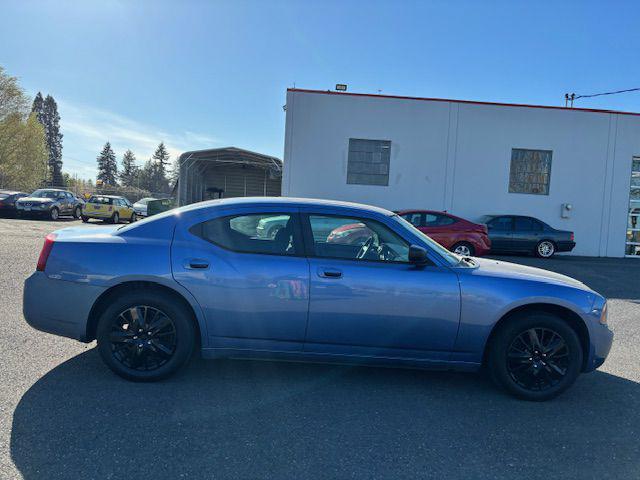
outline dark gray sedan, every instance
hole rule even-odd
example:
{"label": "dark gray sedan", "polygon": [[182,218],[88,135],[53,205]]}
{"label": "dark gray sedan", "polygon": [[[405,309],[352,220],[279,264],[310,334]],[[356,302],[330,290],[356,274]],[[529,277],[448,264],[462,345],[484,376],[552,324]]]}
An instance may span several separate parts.
{"label": "dark gray sedan", "polygon": [[487,225],[489,237],[491,241],[491,253],[532,253],[542,258],[550,258],[557,252],[571,252],[575,246],[574,233],[570,231],[558,230],[538,219],[529,216],[507,215],[487,215],[480,220]]}

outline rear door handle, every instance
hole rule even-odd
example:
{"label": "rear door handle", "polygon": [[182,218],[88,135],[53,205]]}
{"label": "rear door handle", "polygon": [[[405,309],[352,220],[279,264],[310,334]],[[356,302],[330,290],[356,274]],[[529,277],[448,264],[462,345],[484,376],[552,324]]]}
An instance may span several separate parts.
{"label": "rear door handle", "polygon": [[197,269],[201,270],[208,269],[209,267],[209,263],[207,260],[201,259],[190,259],[185,262],[185,268],[190,269]]}
{"label": "rear door handle", "polygon": [[340,278],[342,277],[342,273],[341,271],[337,269],[325,268],[322,267],[318,269],[318,274],[320,277],[327,278]]}

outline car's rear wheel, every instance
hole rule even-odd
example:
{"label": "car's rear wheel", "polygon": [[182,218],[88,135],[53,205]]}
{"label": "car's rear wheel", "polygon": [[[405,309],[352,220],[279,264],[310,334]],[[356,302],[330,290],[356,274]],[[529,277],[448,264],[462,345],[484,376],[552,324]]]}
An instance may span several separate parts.
{"label": "car's rear wheel", "polygon": [[579,337],[569,324],[559,317],[543,312],[520,315],[510,320],[498,330],[491,340],[488,353],[488,367],[495,382],[513,395],[526,400],[542,401],[554,398],[572,385],[580,373],[582,367],[583,353]]}
{"label": "car's rear wheel", "polygon": [[543,258],[549,258],[553,256],[555,252],[555,246],[552,241],[547,240],[543,240],[537,244],[535,252],[538,257]]}
{"label": "car's rear wheel", "polygon": [[100,354],[103,360],[112,371],[124,378],[134,381],[156,381],[168,377],[186,364],[192,354],[195,343],[195,328],[188,311],[172,299],[153,291],[139,291],[129,293],[117,298],[101,315],[98,323],[96,335]]}
{"label": "car's rear wheel", "polygon": [[81,214],[82,210],[80,206],[76,206],[78,207],[75,207],[74,212],[73,214],[74,218],[78,219],[81,218]]}
{"label": "car's rear wheel", "polygon": [[466,242],[458,242],[452,246],[451,250],[455,253],[459,255],[466,256],[475,256],[475,248],[470,243]]}
{"label": "car's rear wheel", "polygon": [[49,215],[51,220],[54,221],[56,221],[59,217],[59,211],[57,207],[53,207],[50,211]]}

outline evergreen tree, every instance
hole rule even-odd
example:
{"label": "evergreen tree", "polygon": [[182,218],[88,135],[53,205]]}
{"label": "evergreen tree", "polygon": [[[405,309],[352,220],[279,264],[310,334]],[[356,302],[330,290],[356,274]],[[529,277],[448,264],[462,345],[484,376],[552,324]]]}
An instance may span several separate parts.
{"label": "evergreen tree", "polygon": [[148,190],[158,193],[167,193],[169,190],[169,182],[166,175],[167,173],[167,166],[170,162],[170,156],[163,142],[161,142],[154,153],[148,166],[146,164],[145,166],[149,180],[149,186]]}
{"label": "evergreen tree", "polygon": [[117,186],[117,163],[115,154],[109,142],[107,141],[97,159],[98,169],[97,180],[101,180],[104,185],[113,186]]}
{"label": "evergreen tree", "polygon": [[131,150],[127,150],[124,155],[121,162],[122,168],[121,172],[119,176],[122,186],[129,187],[137,186],[138,180],[139,168],[135,164],[135,155]]}
{"label": "evergreen tree", "polygon": [[60,128],[59,124],[60,118],[57,108],[57,104],[50,94],[43,100],[42,94],[39,91],[34,99],[32,107],[32,111],[36,116],[38,121],[43,125],[48,152],[48,157],[49,176],[51,184],[58,186],[64,186],[64,179],[62,173],[62,140],[63,136],[60,132]]}

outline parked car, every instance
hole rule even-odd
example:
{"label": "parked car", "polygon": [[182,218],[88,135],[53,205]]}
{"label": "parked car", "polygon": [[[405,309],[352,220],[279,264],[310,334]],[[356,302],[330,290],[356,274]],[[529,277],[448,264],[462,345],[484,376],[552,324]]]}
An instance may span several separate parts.
{"label": "parked car", "polygon": [[[340,202],[278,198],[250,199],[239,198],[203,202],[175,209],[130,225],[62,229],[47,236],[34,273],[25,281],[23,303],[25,320],[34,328],[87,342],[97,339],[98,351],[108,367],[122,377],[137,381],[162,380],[185,365],[197,345],[205,358],[234,357],[406,365],[414,367],[476,370],[485,364],[500,386],[522,399],[549,400],[570,386],[581,372],[593,371],[604,362],[612,343],[605,298],[575,279],[536,268],[453,254],[394,213],[379,208]],[[335,223],[362,224],[374,233],[364,244],[333,243],[315,231],[326,228],[328,217]],[[284,227],[274,238],[260,238],[237,229],[243,217],[287,217]],[[60,298],[74,298],[74,302],[59,302]]]}
{"label": "parked car", "polygon": [[156,200],[155,198],[151,197],[146,197],[139,200],[133,204],[133,207],[138,217],[146,217],[148,209],[147,211],[148,203],[151,201]]}
{"label": "parked car", "polygon": [[575,248],[574,233],[570,231],[558,230],[538,219],[529,216],[509,215],[488,215],[483,217],[481,221],[487,225],[488,230],[491,241],[491,252],[496,253],[532,253],[541,258],[550,258],[557,252],[570,252]]}
{"label": "parked car", "polygon": [[80,218],[82,210],[83,201],[77,198],[72,192],[59,189],[49,189],[45,188],[36,190],[31,194],[16,201],[16,209],[19,215],[43,216],[56,221],[61,215],[70,215],[76,218]]}
{"label": "parked car", "polygon": [[486,226],[469,221],[446,212],[426,210],[405,210],[397,213],[417,228],[434,240],[455,253],[466,256],[481,256],[489,253],[491,245]]}
{"label": "parked car", "polygon": [[329,243],[339,243],[355,245],[362,245],[374,235],[376,234],[363,223],[354,223],[350,224],[344,225],[333,230],[327,237],[326,242]]}
{"label": "parked car", "polygon": [[91,219],[99,219],[108,222],[117,224],[122,220],[127,220],[132,223],[137,220],[137,216],[133,206],[126,198],[120,196],[102,195],[92,195],[83,207],[82,214],[82,221],[86,223]]}
{"label": "parked car", "polygon": [[7,217],[13,217],[17,215],[17,211],[15,203],[19,199],[27,196],[28,194],[24,192],[5,190],[0,190],[0,216]]}

